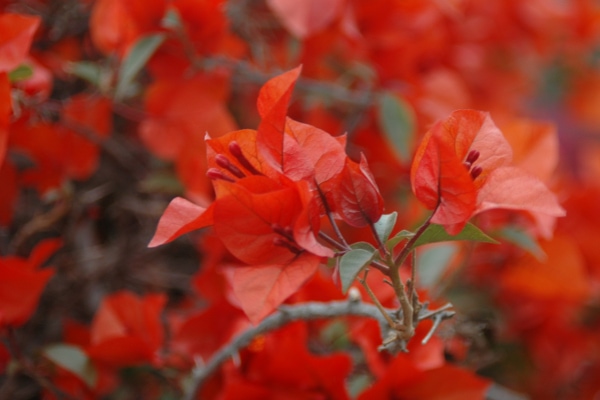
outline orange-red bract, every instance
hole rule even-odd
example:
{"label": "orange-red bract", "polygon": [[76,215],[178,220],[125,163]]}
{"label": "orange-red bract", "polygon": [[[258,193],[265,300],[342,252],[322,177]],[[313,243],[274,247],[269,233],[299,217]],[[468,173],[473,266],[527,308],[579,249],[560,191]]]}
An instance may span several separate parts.
{"label": "orange-red bract", "polygon": [[[301,66],[289,71],[270,80],[261,88],[257,102],[258,111],[262,119],[258,127],[257,142],[259,151],[262,156],[275,171],[286,173],[286,169],[294,169],[299,167],[293,164],[295,155],[299,150],[293,144],[285,140],[285,127],[288,107],[293,89],[301,71]],[[292,148],[288,150],[285,146],[286,142],[292,144]],[[300,175],[305,174],[301,170]]]}
{"label": "orange-red bract", "polygon": [[10,150],[24,155],[29,158],[33,165],[20,172],[24,185],[35,187],[42,194],[61,185],[64,180],[70,178],[82,180],[87,178],[95,171],[100,154],[99,143],[111,133],[112,128],[110,103],[107,99],[82,94],[74,96],[65,104],[61,114],[61,121],[56,123],[42,120],[29,114],[25,114],[11,125],[11,134],[9,138],[9,146]]}
{"label": "orange-red bract", "polygon": [[[582,254],[574,242],[568,238],[558,234],[550,241],[542,243],[542,248],[545,253],[546,259],[542,261],[537,259],[532,255],[528,255],[506,268],[499,277],[499,283],[505,294],[511,293],[533,298],[538,301],[549,300],[556,300],[566,304],[581,304],[590,296],[592,290]],[[568,285],[563,284],[568,281]]]}
{"label": "orange-red bract", "polygon": [[360,163],[356,163],[348,158],[341,173],[324,186],[327,197],[331,200],[333,211],[337,212],[345,222],[354,227],[361,227],[366,226],[378,221],[383,212],[383,200],[373,176],[369,168],[365,157],[362,154]]}
{"label": "orange-red bract", "polygon": [[13,207],[19,191],[17,172],[15,168],[11,164],[6,162],[0,166],[0,180],[3,186],[3,193],[0,197],[0,226],[6,226],[10,224],[13,216]]}
{"label": "orange-red bract", "polygon": [[213,224],[212,215],[212,207],[208,209],[197,205],[181,197],[177,197],[170,202],[160,219],[155,233],[148,247],[155,247],[169,242],[184,234]]}
{"label": "orange-red bract", "polygon": [[359,400],[372,400],[390,398],[404,398],[418,400],[458,400],[462,399],[477,400],[484,400],[491,382],[468,371],[448,364],[432,369],[421,369],[408,358],[401,354],[395,358],[386,370],[385,374],[372,386],[360,394]]}
{"label": "orange-red bract", "polygon": [[27,321],[35,310],[42,292],[50,278],[54,275],[54,270],[50,268],[40,269],[41,264],[55,252],[63,243],[57,239],[49,239],[38,244],[28,259],[13,257],[0,258],[0,273],[2,277],[0,281],[0,327],[18,327]]}
{"label": "orange-red bract", "polygon": [[[214,202],[214,229],[230,252],[245,263],[254,264],[286,262],[295,257],[302,248],[293,249],[298,244],[295,235],[297,229],[303,230],[305,226],[311,227],[310,222],[304,218],[302,199],[300,191],[304,187],[292,183],[288,186],[281,186],[266,177],[258,176],[251,176],[239,180],[236,184],[223,184],[224,189],[227,193]],[[327,257],[333,255],[332,251],[314,242],[312,247],[305,249],[319,256]]]}
{"label": "orange-red bract", "polygon": [[428,131],[416,152],[411,171],[411,183],[416,196],[427,208],[435,210],[430,222],[442,224],[450,234],[457,234],[474,214],[494,208],[525,210],[531,212],[535,216],[559,217],[564,215],[564,211],[559,205],[554,195],[538,179],[511,165],[512,150],[487,113],[474,110],[459,110],[452,113],[447,119],[438,122]]}
{"label": "orange-red bract", "polygon": [[135,0],[124,2],[117,0],[100,0],[95,2],[90,19],[90,27],[91,37],[98,49],[107,54],[115,52],[122,55],[128,51],[130,47],[140,36],[160,29],[160,22],[165,13],[167,1],[163,0]]}
{"label": "orange-red bract", "polygon": [[[148,87],[145,97],[145,108],[149,115],[142,122],[139,128],[140,136],[148,148],[157,155],[166,159],[176,159],[191,144],[195,144],[194,137],[203,139],[206,132],[213,136],[219,136],[236,128],[235,123],[223,104],[228,94],[227,84],[224,76],[214,74],[210,75],[197,74],[189,78],[174,78],[158,80]],[[196,155],[200,158],[204,158],[204,147],[198,149]]]}
{"label": "orange-red bract", "polygon": [[232,254],[242,261],[249,264],[271,263],[286,262],[295,256],[288,248],[277,243],[281,235],[277,230],[288,230],[293,233],[293,227],[298,213],[301,209],[300,197],[294,187],[279,186],[273,181],[267,178],[259,176],[251,176],[240,180],[235,184],[227,185],[227,194],[216,201],[214,209],[215,231]]}
{"label": "orange-red bract", "polygon": [[326,1],[320,0],[307,0],[303,1],[287,0],[268,0],[267,3],[290,33],[301,39],[308,37],[324,29],[341,13],[345,0],[330,0]]}
{"label": "orange-red bract", "polygon": [[40,23],[39,17],[16,14],[10,14],[0,14],[0,72],[9,72],[17,67],[23,62],[27,55],[36,30]]}
{"label": "orange-red bract", "polygon": [[[313,177],[315,182],[320,185],[331,179],[340,173],[347,158],[345,151],[346,136],[333,137],[328,133],[320,129],[310,125],[298,122],[288,118],[286,128],[286,134],[292,137],[301,149],[301,155],[297,155],[303,159],[302,165],[306,165],[302,174],[294,173],[295,176],[309,179]],[[293,179],[289,171],[286,175]]]}
{"label": "orange-red bract", "polygon": [[321,258],[310,253],[304,252],[287,261],[278,264],[238,267],[234,267],[230,272],[229,278],[234,292],[249,319],[254,323],[259,322],[294,293],[317,271]]}
{"label": "orange-red bract", "polygon": [[82,94],[71,97],[64,107],[62,113],[63,123],[65,127],[62,137],[62,147],[64,151],[65,173],[70,177],[77,179],[84,179],[90,176],[96,169],[100,153],[99,144],[111,134],[112,128],[111,104],[109,100],[101,97]]}
{"label": "orange-red bract", "polygon": [[237,369],[229,368],[224,371],[226,382],[221,399],[233,400],[241,398],[248,399],[285,399],[304,400],[320,398],[335,400],[345,400],[349,399],[345,386],[345,380],[351,368],[351,362],[348,355],[336,353],[318,356],[310,353],[306,347],[308,337],[306,323],[296,322],[257,340],[255,344],[241,354],[242,368]]}
{"label": "orange-red bract", "polygon": [[158,361],[158,352],[163,344],[164,333],[161,321],[161,314],[167,299],[164,294],[150,294],[140,297],[130,292],[122,291],[108,296],[104,299],[92,322],[90,344],[86,351],[93,360],[107,366],[116,367],[146,363],[153,364]]}
{"label": "orange-red bract", "polygon": [[[224,345],[230,341],[234,334],[238,333],[242,329],[248,326],[249,324],[242,311],[234,307],[224,300],[220,300],[199,312],[192,315],[185,319],[174,331],[171,345],[173,351],[179,353],[192,362],[195,355],[200,355],[203,359],[207,360]],[[205,329],[210,326],[212,329]]]}
{"label": "orange-red bract", "polygon": [[0,72],[0,166],[3,164],[6,153],[8,138],[8,130],[10,121],[10,117],[12,110],[11,101],[10,85],[7,74],[3,72]]}

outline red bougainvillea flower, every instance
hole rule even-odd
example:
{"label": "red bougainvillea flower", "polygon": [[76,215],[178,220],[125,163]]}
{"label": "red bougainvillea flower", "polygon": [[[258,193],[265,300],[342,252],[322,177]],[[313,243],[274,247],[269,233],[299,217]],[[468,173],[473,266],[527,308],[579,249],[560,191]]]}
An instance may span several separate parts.
{"label": "red bougainvillea flower", "polygon": [[23,184],[34,187],[42,194],[60,185],[67,178],[86,179],[95,171],[100,155],[99,145],[82,136],[81,132],[85,132],[100,142],[110,135],[112,128],[110,115],[111,111],[111,104],[106,98],[81,94],[74,96],[65,103],[61,113],[61,123],[56,123],[37,120],[31,114],[27,113],[21,118],[12,123],[8,146],[11,152],[23,154],[33,162],[33,166],[18,172]]}
{"label": "red bougainvillea flower", "polygon": [[293,293],[314,274],[323,257],[332,257],[334,252],[317,242],[314,232],[318,231],[319,217],[310,210],[319,210],[312,198],[306,182],[293,182],[283,185],[262,175],[251,175],[230,183],[224,176],[214,182],[217,199],[206,209],[179,198],[174,199],[164,213],[150,247],[169,241],[183,233],[212,225],[215,232],[231,254],[249,266],[234,268],[229,277],[234,292],[247,315],[254,322],[259,321]]}
{"label": "red bougainvillea flower", "polygon": [[268,0],[266,3],[273,11],[277,17],[288,31],[298,38],[303,39],[312,35],[326,28],[342,12],[345,1],[331,0],[325,2],[318,0],[299,1],[289,0]]}
{"label": "red bougainvillea flower", "polygon": [[90,357],[103,365],[114,367],[119,367],[145,363],[156,363],[157,353],[163,343],[164,334],[161,322],[161,314],[167,299],[164,294],[152,294],[140,297],[128,292],[118,292],[104,299],[92,323],[90,342],[90,346],[87,350]]}
{"label": "red bougainvillea flower", "polygon": [[360,394],[359,400],[367,400],[401,398],[420,400],[442,400],[463,399],[482,400],[486,398],[486,393],[490,386],[491,382],[469,371],[447,364],[440,367],[426,370],[420,370],[406,357],[399,355],[391,364],[384,375],[373,385]]}
{"label": "red bougainvillea flower", "polygon": [[362,227],[376,222],[381,216],[383,212],[383,199],[376,184],[373,176],[369,168],[365,157],[362,154],[360,163],[356,163],[347,158],[344,166],[341,172],[323,185],[323,191],[326,196],[332,210],[337,212],[341,219],[351,226],[358,227]]}
{"label": "red bougainvillea flower", "polygon": [[327,198],[329,211],[336,212],[344,221],[353,226],[360,227],[377,221],[383,212],[383,200],[365,159],[361,159],[359,165],[348,158],[345,152],[346,136],[333,137],[324,131],[309,125],[298,122],[286,117],[287,108],[290,100],[291,92],[300,74],[300,66],[272,79],[264,85],[259,94],[257,105],[262,118],[256,137],[258,157],[267,172],[275,171],[292,180],[304,180],[321,193],[321,197]]}
{"label": "red bougainvillea flower", "polygon": [[124,2],[112,0],[95,1],[90,20],[90,29],[92,41],[101,52],[108,54],[115,52],[123,55],[139,37],[150,32],[158,31],[160,27],[160,22],[166,10],[167,1],[161,0],[142,1],[138,0]]}
{"label": "red bougainvillea flower", "polygon": [[258,337],[251,345],[240,354],[241,367],[235,367],[231,364],[224,368],[224,384],[219,398],[228,400],[235,399],[317,399],[348,400],[345,382],[351,369],[351,361],[347,354],[335,353],[317,356],[307,351],[308,328],[305,322],[295,322],[267,335]]}
{"label": "red bougainvillea flower", "polygon": [[61,246],[61,240],[51,239],[40,243],[33,251],[28,259],[13,257],[0,258],[0,293],[0,328],[8,326],[16,327],[21,325],[29,319],[35,310],[42,292],[48,281],[54,275],[54,270],[50,268],[39,269],[42,263]]}
{"label": "red bougainvillea flower", "polygon": [[10,89],[10,83],[6,73],[0,72],[0,166],[2,165],[5,157],[8,139],[8,130],[10,122],[10,118],[12,111],[12,103]]}
{"label": "red bougainvillea flower", "polygon": [[512,151],[508,143],[487,113],[474,110],[459,110],[452,113],[447,119],[437,122],[426,134],[417,150],[412,166],[411,175],[412,188],[417,198],[428,208],[434,210],[431,222],[443,225],[450,234],[458,234],[473,215],[494,208],[522,210],[528,211],[535,217],[559,217],[565,214],[554,196],[540,180],[511,165]]}
{"label": "red bougainvillea flower", "polygon": [[19,66],[25,59],[29,51],[34,34],[42,19],[38,17],[7,13],[5,14],[0,14],[0,72],[9,72]]}
{"label": "red bougainvillea flower", "polygon": [[353,226],[363,226],[377,222],[383,211],[383,200],[364,159],[359,164],[349,160],[345,152],[346,136],[334,137],[315,127],[295,121],[286,116],[292,91],[301,71],[299,67],[267,81],[260,91],[257,104],[261,120],[257,130],[239,130],[213,139],[207,136],[207,175],[213,182],[216,199],[208,208],[201,207],[181,198],[172,200],[159,222],[156,233],[149,246],[153,247],[168,242],[189,231],[211,226],[229,252],[248,266],[231,270],[227,276],[235,294],[247,315],[254,322],[260,320],[298,289],[314,274],[323,258],[334,256],[333,250],[317,242],[321,216],[327,213],[343,220]]}
{"label": "red bougainvillea flower", "polygon": [[7,73],[17,68],[20,64],[24,62],[29,51],[34,34],[40,23],[40,17],[27,16],[15,14],[6,13],[0,15],[0,165],[2,164],[6,151],[6,145],[8,138],[8,127],[12,109],[11,104],[10,83]]}

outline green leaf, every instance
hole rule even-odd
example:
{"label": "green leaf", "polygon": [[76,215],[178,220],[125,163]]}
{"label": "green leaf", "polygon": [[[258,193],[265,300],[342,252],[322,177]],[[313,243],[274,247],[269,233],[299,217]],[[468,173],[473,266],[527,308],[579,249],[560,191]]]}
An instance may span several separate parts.
{"label": "green leaf", "polygon": [[533,237],[526,232],[520,229],[513,227],[505,227],[498,232],[498,235],[503,239],[527,251],[537,258],[538,260],[543,261],[547,258],[546,254]]}
{"label": "green leaf", "polygon": [[348,333],[349,327],[346,321],[340,320],[331,320],[324,328],[320,330],[320,342],[327,346],[327,348],[333,351],[346,349],[350,342]]}
{"label": "green leaf", "polygon": [[403,230],[399,232],[393,237],[386,242],[386,246],[391,252],[395,246],[402,241],[406,239],[408,239],[414,236],[414,233],[407,230]]}
{"label": "green leaf", "polygon": [[127,93],[134,79],[138,73],[146,64],[150,58],[164,41],[166,36],[162,33],[145,36],[140,38],[127,55],[120,67],[118,80],[115,93],[115,99],[121,99]]}
{"label": "green leaf", "polygon": [[361,249],[355,249],[346,253],[341,257],[340,264],[340,276],[342,284],[342,290],[344,294],[347,292],[357,275],[365,266],[369,265],[376,253]]}
{"label": "green leaf", "polygon": [[73,62],[69,63],[67,68],[67,72],[87,81],[91,83],[96,86],[100,86],[102,78],[103,71],[101,66],[95,62],[85,61],[78,62]]}
{"label": "green leaf", "polygon": [[455,241],[464,240],[498,244],[499,242],[487,235],[473,224],[468,223],[458,235],[449,235],[441,225],[433,224],[429,225],[423,234],[418,238],[413,246],[413,248],[426,244],[431,243],[447,241]]}
{"label": "green leaf", "polygon": [[425,248],[419,252],[418,263],[418,282],[421,287],[429,289],[435,286],[444,272],[447,268],[449,263],[458,250],[457,245],[450,243],[444,243]]}
{"label": "green leaf", "polygon": [[382,215],[378,221],[374,225],[375,230],[380,239],[382,243],[385,243],[388,239],[396,223],[398,212],[393,212],[391,213]]}
{"label": "green leaf", "polygon": [[170,29],[174,31],[180,31],[183,27],[183,23],[181,17],[179,13],[175,8],[170,8],[165,14],[161,22],[161,26],[165,28]]}
{"label": "green leaf", "polygon": [[43,351],[44,356],[61,367],[73,373],[79,377],[90,387],[94,387],[97,379],[97,373],[87,354],[77,346],[62,344],[48,345]]}
{"label": "green leaf", "polygon": [[184,187],[177,177],[173,173],[162,171],[155,171],[157,172],[152,172],[139,183],[139,190],[146,193],[157,193],[170,194],[180,196],[185,192]]}
{"label": "green leaf", "polygon": [[402,162],[409,162],[410,158],[415,128],[415,119],[414,112],[411,105],[389,92],[385,92],[379,96],[377,104],[378,110],[378,119],[379,125],[389,142]]}
{"label": "green leaf", "polygon": [[349,394],[351,399],[355,399],[365,390],[373,383],[374,378],[370,374],[362,372],[364,373],[359,373],[351,375],[348,380],[347,385]]}
{"label": "green leaf", "polygon": [[33,75],[33,71],[31,67],[27,65],[23,64],[13,70],[9,72],[8,77],[10,81],[11,82],[15,82],[27,79]]}
{"label": "green leaf", "polygon": [[356,242],[349,246],[353,249],[360,249],[368,251],[372,253],[376,252],[376,248],[371,244],[367,242]]}

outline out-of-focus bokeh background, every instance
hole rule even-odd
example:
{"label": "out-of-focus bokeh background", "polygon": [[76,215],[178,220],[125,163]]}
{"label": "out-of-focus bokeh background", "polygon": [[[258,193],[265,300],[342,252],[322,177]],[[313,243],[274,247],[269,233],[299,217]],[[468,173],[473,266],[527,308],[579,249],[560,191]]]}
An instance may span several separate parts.
{"label": "out-of-focus bokeh background", "polygon": [[[460,108],[487,110],[513,147],[515,164],[541,179],[556,195],[568,214],[564,219],[536,221],[524,213],[488,212],[472,221],[503,244],[447,244],[426,249],[420,253],[422,291],[430,298],[454,302],[458,315],[441,327],[437,340],[402,361],[420,371],[436,371],[442,365],[459,365],[516,392],[538,399],[590,399],[600,397],[600,245],[600,4],[594,0],[228,0],[0,0],[0,325],[0,393],[7,398],[179,398],[194,363],[207,359],[247,322],[232,298],[222,266],[233,261],[211,232],[195,232],[162,247],[146,248],[162,213],[173,196],[182,196],[205,206],[214,196],[206,171],[205,134],[217,137],[233,130],[257,127],[256,98],[261,85],[276,74],[303,64],[302,75],[295,89],[290,116],[335,135],[348,134],[348,154],[357,161],[364,152],[386,202],[386,212],[399,211],[399,226],[412,230],[427,213],[411,194],[409,175],[412,156],[423,134],[437,120]],[[317,392],[335,398],[377,398],[372,386],[406,370],[406,366],[374,351],[379,335],[368,323],[338,321],[290,328],[299,341],[308,336],[312,354],[344,352],[353,356],[347,365],[331,354],[326,367],[281,338],[263,337],[246,351],[264,355],[222,371],[205,393],[205,398],[234,398],[241,393],[277,399],[269,387],[305,387],[301,379],[292,380],[267,371],[275,353],[321,369],[344,389],[312,388],[302,400]],[[343,298],[325,268],[289,302]],[[409,398],[428,398],[406,379],[384,393],[418,393]],[[429,375],[428,385],[464,378]],[[347,232],[358,241],[366,234]]]}

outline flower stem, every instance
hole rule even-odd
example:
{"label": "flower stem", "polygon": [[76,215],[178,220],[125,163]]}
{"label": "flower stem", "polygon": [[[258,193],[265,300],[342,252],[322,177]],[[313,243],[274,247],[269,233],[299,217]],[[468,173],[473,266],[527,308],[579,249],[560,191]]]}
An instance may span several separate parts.
{"label": "flower stem", "polygon": [[[435,214],[435,210],[419,228],[415,234],[405,245],[397,257],[392,262],[391,256],[388,264],[390,268],[390,276],[395,293],[403,312],[403,324],[402,339],[410,339],[414,334],[414,323],[415,305],[418,305],[413,297],[414,287],[414,282],[411,282],[410,288],[410,299],[405,287],[400,276],[399,271],[400,267],[411,252],[415,243],[428,227],[431,223],[432,216]],[[413,265],[413,274],[414,270],[415,265]]]}
{"label": "flower stem", "polygon": [[416,242],[429,226],[431,223],[431,219],[435,213],[435,209],[430,216],[426,220],[418,229],[417,231],[405,245],[401,251],[398,255],[394,260],[394,264],[398,267],[402,265]]}
{"label": "flower stem", "polygon": [[365,290],[377,308],[380,312],[391,328],[396,330],[397,326],[396,322],[392,320],[392,319],[382,305],[374,293],[368,285],[367,281],[366,281],[368,273],[368,268],[365,272],[363,279],[357,279],[365,289]]}

